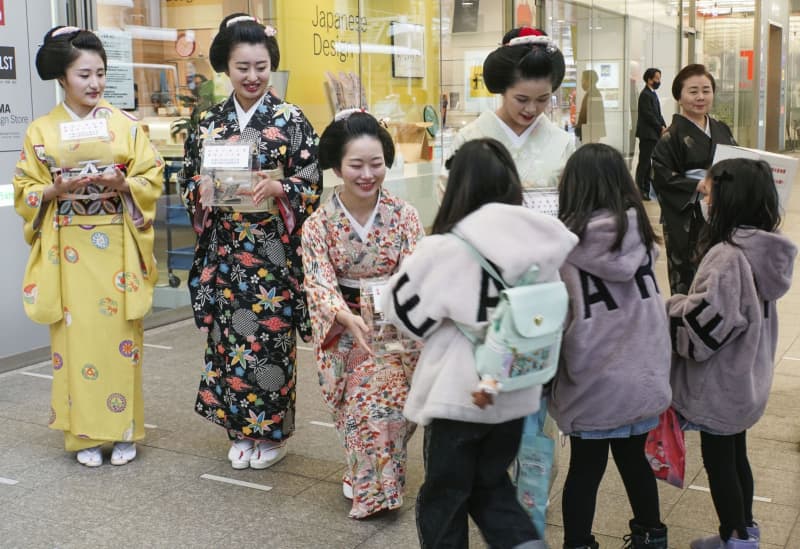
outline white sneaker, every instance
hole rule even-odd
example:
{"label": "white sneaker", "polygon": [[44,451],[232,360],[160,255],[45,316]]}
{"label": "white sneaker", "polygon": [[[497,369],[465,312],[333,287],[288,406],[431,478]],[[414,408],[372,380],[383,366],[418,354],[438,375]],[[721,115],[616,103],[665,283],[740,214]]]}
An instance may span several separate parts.
{"label": "white sneaker", "polygon": [[349,500],[353,500],[354,496],[353,486],[350,480],[344,477],[342,487],[342,492],[344,497]]}
{"label": "white sneaker", "polygon": [[279,442],[263,440],[256,442],[250,459],[249,466],[254,469],[263,469],[267,468],[283,459],[287,453],[287,448],[285,442]]}
{"label": "white sneaker", "polygon": [[228,454],[228,458],[231,462],[232,467],[235,469],[247,469],[250,465],[250,459],[253,453],[253,441],[246,439],[244,440],[238,440],[233,442]]}
{"label": "white sneaker", "polygon": [[88,448],[77,452],[76,457],[78,462],[87,467],[97,467],[102,465],[102,457],[101,446],[96,446],[98,447]]}
{"label": "white sneaker", "polygon": [[135,459],[137,452],[135,443],[129,442],[116,442],[113,447],[110,463],[113,465],[125,465],[134,459]]}

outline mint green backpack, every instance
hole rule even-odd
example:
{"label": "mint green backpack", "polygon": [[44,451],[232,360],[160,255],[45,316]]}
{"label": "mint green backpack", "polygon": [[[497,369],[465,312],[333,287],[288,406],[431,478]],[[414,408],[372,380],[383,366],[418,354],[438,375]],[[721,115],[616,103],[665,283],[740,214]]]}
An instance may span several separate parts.
{"label": "mint green backpack", "polygon": [[505,288],[500,292],[498,305],[494,309],[482,340],[460,323],[456,323],[461,333],[473,343],[475,360],[478,373],[481,378],[489,377],[498,382],[500,392],[512,391],[546,383],[554,377],[557,369],[563,326],[568,311],[568,294],[563,281],[537,283],[539,268],[535,265],[520,279],[516,286],[510,287],[474,246],[458,234],[453,233],[465,243],[485,271]]}

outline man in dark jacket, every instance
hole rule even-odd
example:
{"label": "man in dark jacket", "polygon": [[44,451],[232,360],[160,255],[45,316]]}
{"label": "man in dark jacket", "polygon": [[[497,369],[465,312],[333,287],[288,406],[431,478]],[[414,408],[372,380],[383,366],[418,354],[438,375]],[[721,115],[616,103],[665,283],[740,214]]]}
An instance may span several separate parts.
{"label": "man in dark jacket", "polygon": [[651,155],[660,137],[666,130],[666,125],[661,113],[660,102],[655,90],[659,88],[661,80],[661,71],[656,68],[648,68],[643,76],[646,86],[639,95],[638,104],[638,117],[636,129],[636,135],[639,139],[639,160],[636,171],[636,182],[642,194],[644,200],[649,200],[651,179],[652,181]]}

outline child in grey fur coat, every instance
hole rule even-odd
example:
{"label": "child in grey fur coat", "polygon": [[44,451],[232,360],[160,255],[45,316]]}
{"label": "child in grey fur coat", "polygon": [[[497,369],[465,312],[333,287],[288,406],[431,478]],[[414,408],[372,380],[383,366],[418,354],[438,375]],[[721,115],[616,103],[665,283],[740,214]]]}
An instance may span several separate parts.
{"label": "child in grey fur coat", "polygon": [[660,519],[657,485],[644,451],[647,433],[658,424],[658,416],[670,406],[670,348],[667,318],[653,269],[657,253],[656,238],[638,191],[620,153],[605,144],[586,144],[568,160],[559,187],[559,218],[581,239],[560,270],[570,298],[558,371],[552,383],[549,410],[561,430],[570,437],[570,462],[562,496],[565,549],[597,549],[598,544],[591,532],[599,484],[605,474],[610,449],[623,481],[633,514],[628,547],[634,549],[667,549],[667,529]]}
{"label": "child in grey fur coat", "polygon": [[753,519],[752,509],[754,485],[746,450],[746,430],[753,426],[764,412],[772,382],[778,325],[776,302],[790,288],[797,249],[790,240],[778,232],[780,221],[778,198],[769,165],[762,161],[734,159],[720,162],[712,167],[703,183],[708,222],[700,250],[706,250],[687,295],[675,294],[667,302],[674,350],[671,380],[674,407],[682,418],[684,429],[700,430],[702,458],[708,475],[712,499],[720,521],[719,535],[691,541],[691,549],[758,549],[760,532]]}

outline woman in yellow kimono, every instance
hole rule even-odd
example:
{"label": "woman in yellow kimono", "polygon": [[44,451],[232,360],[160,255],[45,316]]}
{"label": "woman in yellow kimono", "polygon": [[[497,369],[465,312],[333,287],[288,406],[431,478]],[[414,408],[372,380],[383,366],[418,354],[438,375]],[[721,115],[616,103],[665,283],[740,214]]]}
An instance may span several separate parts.
{"label": "woman in yellow kimono", "polygon": [[[162,191],[162,161],[135,120],[101,99],[105,85],[106,55],[101,42],[93,33],[74,27],[57,27],[48,32],[36,58],[36,69],[43,80],[57,79],[66,94],[64,102],[29,125],[14,179],[15,209],[24,219],[24,237],[32,247],[22,286],[25,311],[33,321],[50,325],[53,377],[49,427],[64,432],[66,450],[77,452],[77,460],[88,467],[102,465],[101,444],[114,442],[110,463],[122,466],[136,457],[135,441],[144,437],[141,367],[143,338],[142,317],[150,310],[157,271],[153,255],[155,204]],[[62,148],[61,138],[83,134],[84,140],[66,141],[70,147]],[[70,166],[65,151],[80,164]]]}

